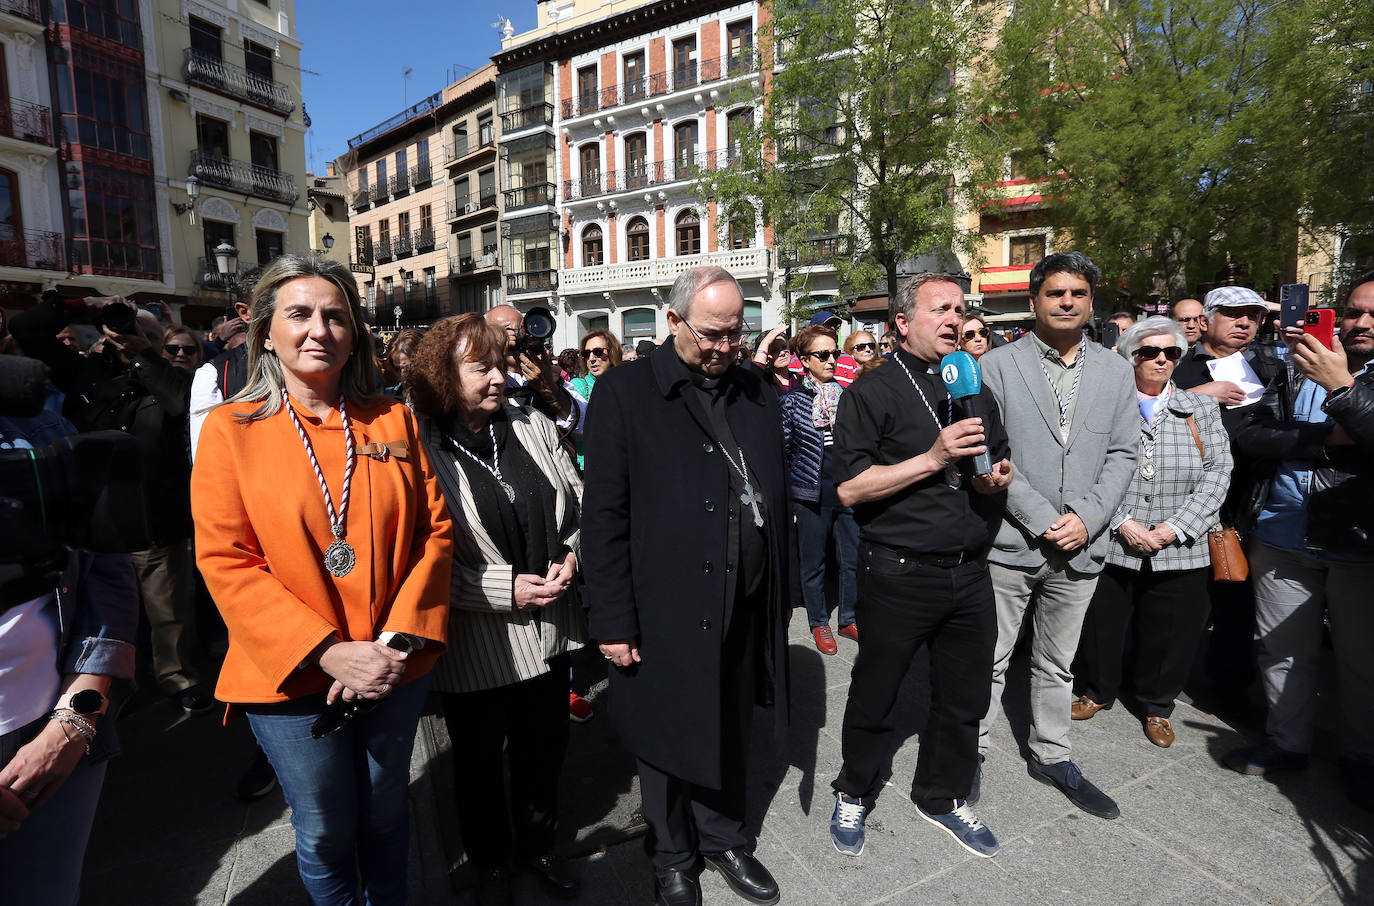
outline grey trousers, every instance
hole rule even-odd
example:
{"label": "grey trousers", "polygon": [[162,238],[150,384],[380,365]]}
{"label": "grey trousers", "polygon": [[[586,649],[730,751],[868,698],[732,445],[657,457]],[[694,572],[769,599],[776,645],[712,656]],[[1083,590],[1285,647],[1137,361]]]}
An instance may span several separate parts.
{"label": "grey trousers", "polygon": [[1250,553],[1255,598],[1259,669],[1268,706],[1267,734],[1282,750],[1308,754],[1312,750],[1323,616],[1329,620],[1338,675],[1342,755],[1364,760],[1374,759],[1374,622],[1374,610],[1370,597],[1374,582],[1374,564],[1337,563],[1296,552],[1284,551],[1256,542]]}
{"label": "grey trousers", "polygon": [[996,601],[998,636],[994,654],[991,696],[988,712],[979,725],[979,754],[987,753],[990,731],[1000,711],[1007,667],[1020,635],[1028,607],[1032,604],[1030,684],[1031,725],[1028,746],[1038,762],[1048,765],[1069,760],[1072,751],[1067,737],[1071,725],[1072,663],[1079,641],[1082,624],[1099,578],[1047,565],[1032,569],[989,564]]}

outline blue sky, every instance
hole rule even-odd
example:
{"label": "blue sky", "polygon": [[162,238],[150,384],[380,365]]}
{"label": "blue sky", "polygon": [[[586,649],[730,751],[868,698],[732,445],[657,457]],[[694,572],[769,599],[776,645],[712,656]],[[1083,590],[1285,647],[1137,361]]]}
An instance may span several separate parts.
{"label": "blue sky", "polygon": [[[296,0],[297,34],[303,45],[301,83],[305,104],[313,124],[306,138],[306,166],[322,174],[325,162],[347,151],[347,140],[441,89],[457,72],[459,76],[486,64],[500,48],[500,31],[489,26],[501,15],[510,19],[518,35],[535,27],[536,0],[373,0]],[[403,102],[403,70],[414,70],[404,82]]]}

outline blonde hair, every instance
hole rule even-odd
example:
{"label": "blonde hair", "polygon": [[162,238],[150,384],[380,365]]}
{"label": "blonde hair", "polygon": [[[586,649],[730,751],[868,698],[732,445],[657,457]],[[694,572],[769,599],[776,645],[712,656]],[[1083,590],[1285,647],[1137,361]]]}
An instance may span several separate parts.
{"label": "blonde hair", "polygon": [[354,406],[366,405],[376,397],[380,383],[372,334],[367,330],[355,279],[345,265],[339,262],[310,255],[284,254],[274,259],[262,269],[252,292],[248,322],[247,382],[244,388],[225,403],[260,402],[254,411],[239,416],[239,421],[246,422],[272,417],[281,409],[284,380],[278,355],[265,348],[280,288],[294,279],[317,276],[335,285],[345,298],[353,341],[352,350],[342,370],[341,389],[347,403]]}

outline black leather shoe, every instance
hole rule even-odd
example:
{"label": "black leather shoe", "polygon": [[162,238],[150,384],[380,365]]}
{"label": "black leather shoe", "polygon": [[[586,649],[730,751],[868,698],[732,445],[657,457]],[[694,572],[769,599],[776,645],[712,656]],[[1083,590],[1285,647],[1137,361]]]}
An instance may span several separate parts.
{"label": "black leather shoe", "polygon": [[778,885],[770,873],[757,858],[741,849],[733,849],[717,854],[703,854],[706,867],[719,872],[731,888],[738,894],[751,902],[765,906],[777,903],[780,898]]}
{"label": "black leather shoe", "polygon": [[1075,806],[1088,813],[1104,819],[1114,819],[1120,816],[1119,807],[1110,797],[1085,778],[1074,762],[1066,761],[1043,766],[1033,759],[1028,762],[1028,772],[1033,778],[1059,789]]}
{"label": "black leather shoe", "polygon": [[674,869],[670,869],[656,875],[655,886],[655,906],[702,906],[702,895],[698,880],[690,872]]}
{"label": "black leather shoe", "polygon": [[566,864],[549,856],[525,861],[521,867],[534,877],[549,895],[561,899],[576,899],[580,894],[581,888],[580,881],[568,868]]}

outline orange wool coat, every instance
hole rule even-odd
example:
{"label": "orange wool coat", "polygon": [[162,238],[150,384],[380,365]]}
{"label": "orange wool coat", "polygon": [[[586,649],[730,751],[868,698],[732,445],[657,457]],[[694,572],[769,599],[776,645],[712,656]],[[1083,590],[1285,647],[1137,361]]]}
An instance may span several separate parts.
{"label": "orange wool coat", "polygon": [[[239,423],[234,415],[257,408],[255,404],[226,404],[209,413],[201,433],[192,478],[192,505],[198,566],[229,630],[229,647],[215,692],[218,700],[239,704],[276,702],[327,691],[333,680],[317,666],[300,669],[301,662],[323,641],[333,635],[344,641],[371,640],[389,629],[429,640],[424,648],[409,655],[406,681],[426,674],[444,648],[450,593],[452,524],[433,472],[419,440],[413,414],[401,403],[388,399],[349,413],[356,445],[405,442],[409,452],[386,461],[358,454],[346,520],[346,540],[356,550],[356,566],[344,577],[336,578],[323,566],[323,552],[333,540],[323,496],[304,446],[286,411],[258,421]],[[292,403],[313,446],[336,508],[340,502],[345,462],[345,443],[337,410],[322,420]]]}

